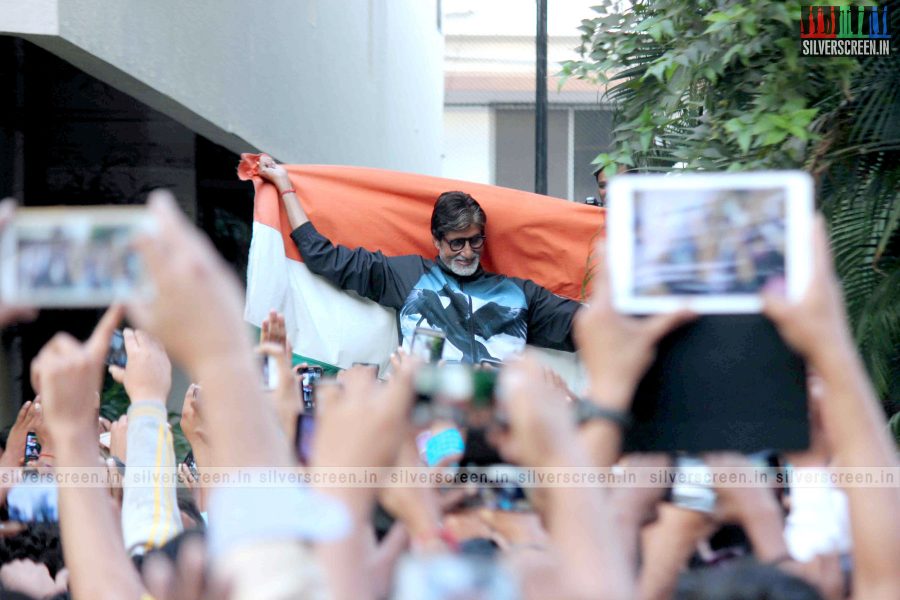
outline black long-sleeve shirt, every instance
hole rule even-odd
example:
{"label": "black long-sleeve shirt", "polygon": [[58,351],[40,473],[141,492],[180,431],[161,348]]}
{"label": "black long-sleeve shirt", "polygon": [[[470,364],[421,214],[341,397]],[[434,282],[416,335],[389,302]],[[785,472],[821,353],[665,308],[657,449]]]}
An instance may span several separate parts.
{"label": "black long-sleeve shirt", "polygon": [[552,293],[532,281],[488,272],[480,268],[473,275],[464,277],[454,274],[438,260],[428,260],[416,255],[389,257],[378,251],[372,252],[362,248],[352,249],[334,245],[307,222],[290,233],[310,271],[325,278],[342,289],[351,290],[384,306],[396,309],[401,341],[410,339],[416,326],[441,330],[447,336],[443,358],[477,363],[486,359],[501,360],[523,348],[526,343],[559,350],[574,351],[571,333],[573,316],[581,304]]}

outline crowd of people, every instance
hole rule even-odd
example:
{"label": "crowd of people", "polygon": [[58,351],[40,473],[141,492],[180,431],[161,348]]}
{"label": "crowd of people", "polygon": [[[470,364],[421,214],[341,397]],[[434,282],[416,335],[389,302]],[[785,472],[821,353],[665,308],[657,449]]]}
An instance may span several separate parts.
{"label": "crowd of people", "polygon": [[[292,473],[421,466],[427,461],[415,439],[423,430],[411,420],[419,362],[399,351],[385,380],[364,364],[342,372],[316,395],[315,435],[305,461],[298,460],[297,427],[305,410],[281,316],[274,312],[264,325],[259,346],[246,333],[241,285],[207,239],[184,216],[169,193],[158,191],[147,202],[160,227],[136,242],[157,293],[139,304],[110,307],[85,342],[61,332],[47,343],[29,367],[36,398],[22,406],[0,457],[4,473],[107,470],[109,485],[58,485],[58,522],[0,528],[0,598],[153,599],[411,598],[814,599],[895,600],[900,597],[900,491],[896,485],[847,486],[837,509],[823,512],[807,494],[792,493],[790,502],[770,488],[717,487],[714,511],[696,511],[672,503],[662,487],[547,487],[530,490],[529,508],[512,511],[470,504],[470,490],[425,486],[217,485],[203,476],[224,469]],[[613,310],[601,244],[591,299],[575,313],[572,337],[589,379],[587,390],[569,390],[527,352],[505,361],[497,375],[497,407],[504,415],[489,441],[505,463],[544,469],[666,466],[668,456],[622,454],[623,420],[605,417],[627,413],[637,384],[653,360],[658,341],[694,316],[683,312],[637,319]],[[794,468],[898,468],[898,453],[854,346],[832,264],[823,222],[815,227],[815,272],[803,301],[791,304],[775,289],[766,290],[765,311],[786,343],[805,358],[811,370],[812,447],[785,458]],[[99,424],[99,399],[110,339],[125,319],[126,366],[108,368],[131,400],[127,415],[112,424]],[[176,457],[166,409],[173,362],[191,376],[180,424],[191,447],[191,460]],[[843,548],[815,543],[821,531],[844,519],[849,539]],[[259,355],[271,356],[279,364],[277,385],[267,392],[260,384]],[[573,415],[573,395],[597,407],[599,416],[578,424]],[[704,457],[710,467],[744,465],[745,457],[721,454]],[[42,447],[38,460],[23,464],[29,432],[36,433]],[[30,313],[4,307],[0,312],[3,326]],[[25,475],[2,479],[3,502]],[[148,470],[180,473],[178,478],[141,479]],[[459,450],[456,435],[443,436],[453,450]],[[729,545],[716,543],[728,535],[742,541]],[[456,431],[465,444],[471,441],[463,426]]]}

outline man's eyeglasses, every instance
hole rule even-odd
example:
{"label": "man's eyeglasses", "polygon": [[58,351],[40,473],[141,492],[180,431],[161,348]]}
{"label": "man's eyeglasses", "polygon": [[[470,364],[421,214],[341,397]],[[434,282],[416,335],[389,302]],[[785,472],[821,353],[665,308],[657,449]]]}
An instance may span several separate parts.
{"label": "man's eyeglasses", "polygon": [[486,236],[482,234],[466,238],[457,238],[452,240],[444,239],[448,244],[451,250],[455,252],[458,252],[462,250],[467,242],[472,249],[475,250],[482,248],[485,242]]}

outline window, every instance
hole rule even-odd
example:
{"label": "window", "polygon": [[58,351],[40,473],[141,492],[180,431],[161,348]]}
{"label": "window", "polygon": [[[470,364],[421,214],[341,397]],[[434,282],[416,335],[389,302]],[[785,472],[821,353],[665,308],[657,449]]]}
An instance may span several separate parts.
{"label": "window", "polygon": [[[534,190],[534,167],[535,137],[533,104],[471,107],[445,107],[445,139],[444,176],[487,183],[528,191]],[[561,107],[557,105],[548,111],[548,195],[582,202],[586,196],[596,196],[596,184],[592,174],[594,167],[591,162],[599,153],[609,151],[612,138],[612,110],[593,107]]]}

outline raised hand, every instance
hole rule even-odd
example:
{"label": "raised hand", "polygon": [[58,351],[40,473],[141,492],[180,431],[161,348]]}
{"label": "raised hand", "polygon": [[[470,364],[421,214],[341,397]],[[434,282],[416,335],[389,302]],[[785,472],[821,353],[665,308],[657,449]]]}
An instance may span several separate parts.
{"label": "raised hand", "polygon": [[508,435],[498,436],[500,453],[509,461],[524,465],[541,467],[560,466],[582,466],[584,460],[581,449],[575,441],[576,428],[573,416],[562,391],[546,378],[540,364],[534,357],[527,355],[519,361],[508,363],[501,372],[498,384],[498,391],[501,407],[507,414],[510,426]]}
{"label": "raised hand", "polygon": [[298,378],[291,366],[292,351],[285,339],[281,344],[270,342],[262,343],[255,351],[262,356],[271,357],[276,361],[278,372],[278,379],[277,384],[271,394],[275,410],[288,440],[294,440],[296,435],[297,418],[303,411],[303,405]]}
{"label": "raised hand", "polygon": [[343,391],[339,401],[333,402],[326,411],[317,416],[316,434],[313,453],[314,466],[338,466],[342,467],[385,466],[393,465],[408,428],[407,416],[413,399],[412,378],[414,363],[408,363],[395,373],[390,382],[381,386],[362,373],[355,377],[348,377],[343,383]]}
{"label": "raised hand", "polygon": [[82,344],[67,333],[58,333],[41,350],[31,365],[32,386],[41,394],[41,402],[49,433],[55,441],[90,438],[96,447],[97,413],[99,406],[99,393],[107,350],[113,332],[122,318],[122,307],[112,306],[104,315],[87,341]]}
{"label": "raised hand", "polygon": [[824,219],[820,214],[816,219],[813,231],[813,272],[807,289],[800,302],[791,302],[783,295],[783,286],[776,282],[766,287],[763,313],[773,321],[784,340],[798,352],[814,363],[830,354],[837,352],[856,352],[847,322],[840,285],[835,274]]}
{"label": "raised hand", "polygon": [[260,346],[267,344],[272,344],[287,348],[287,336],[284,316],[273,309],[267,318],[262,321],[259,342]]}
{"label": "raised hand", "polygon": [[161,343],[145,331],[126,328],[122,332],[128,359],[126,367],[110,366],[109,371],[115,381],[124,385],[126,393],[132,402],[151,400],[165,403],[171,387],[171,364]]}
{"label": "raised hand", "polygon": [[208,441],[203,414],[203,403],[201,397],[202,388],[199,384],[191,383],[185,394],[183,403],[180,423],[183,433],[192,447],[200,444],[205,445]]}
{"label": "raised hand", "polygon": [[0,465],[7,467],[17,467],[24,464],[24,456],[27,434],[31,431],[35,431],[36,416],[36,412],[34,408],[34,402],[28,401],[23,404],[18,413],[15,421],[9,433],[3,454],[0,458]]}
{"label": "raised hand", "polygon": [[287,171],[283,166],[279,164],[270,156],[263,154],[260,158],[258,173],[260,177],[269,182],[274,184],[281,191],[291,188],[291,183]]}

